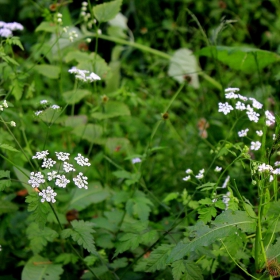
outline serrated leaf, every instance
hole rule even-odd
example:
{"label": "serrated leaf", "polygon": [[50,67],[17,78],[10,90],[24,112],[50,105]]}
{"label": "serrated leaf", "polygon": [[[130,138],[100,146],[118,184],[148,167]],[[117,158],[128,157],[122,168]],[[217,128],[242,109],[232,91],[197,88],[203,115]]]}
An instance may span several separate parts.
{"label": "serrated leaf", "polygon": [[0,148],[14,152],[18,152],[20,151],[11,146],[7,144],[0,144]]}
{"label": "serrated leaf", "polygon": [[10,86],[10,89],[12,94],[15,98],[17,101],[21,99],[23,93],[23,89],[24,85],[22,82],[17,79],[16,78]]}
{"label": "serrated leaf", "polygon": [[94,224],[90,222],[86,222],[82,220],[79,221],[75,220],[71,222],[73,229],[66,229],[61,232],[61,234],[62,238],[66,238],[70,236],[72,237],[72,239],[80,245],[82,245],[84,249],[88,250],[88,252],[95,254],[96,252],[94,241],[92,234],[94,232],[95,232],[92,228]]}
{"label": "serrated leaf", "polygon": [[188,280],[202,280],[204,279],[202,273],[202,272],[198,265],[190,261],[179,260],[179,261],[174,262],[172,265],[172,274],[174,278],[174,280],[183,280],[181,279]]}
{"label": "serrated leaf", "polygon": [[105,119],[122,116],[129,115],[130,115],[130,111],[126,104],[116,101],[108,101],[104,106],[104,112],[95,112],[91,114],[92,117],[99,120]]}
{"label": "serrated leaf", "polygon": [[55,262],[58,263],[62,263],[64,265],[71,263],[73,264],[78,263],[76,262],[80,259],[79,258],[78,256],[71,253],[63,253],[59,255],[55,258]]}
{"label": "serrated leaf", "polygon": [[207,207],[209,208],[204,208],[198,209],[198,213],[200,214],[199,216],[199,220],[201,220],[205,222],[206,223],[211,221],[213,216],[214,218],[217,214],[217,210],[213,207]]}
{"label": "serrated leaf", "polygon": [[241,71],[245,73],[252,73],[252,71],[257,71],[261,70],[265,67],[280,60],[280,56],[273,52],[266,51],[264,50],[246,47],[238,47],[216,46],[209,46],[211,47],[206,47],[200,50],[198,53],[201,56],[206,56],[211,58],[215,58],[235,70]]}
{"label": "serrated leaf", "polygon": [[[8,171],[0,170],[0,191],[3,191],[6,187],[10,187],[11,186],[10,171]],[[3,178],[9,178],[7,179],[1,179]]]}
{"label": "serrated leaf", "polygon": [[142,234],[141,235],[141,244],[148,245],[156,242],[157,241],[159,236],[158,237],[158,232],[155,230],[151,230]]}
{"label": "serrated leaf", "polygon": [[224,210],[226,207],[223,201],[221,200],[219,200],[214,203],[215,207],[219,208],[220,209]]}
{"label": "serrated leaf", "polygon": [[163,244],[153,251],[152,252],[148,259],[147,270],[145,271],[149,272],[153,272],[157,270],[160,270],[165,268],[167,264],[167,260],[169,255],[171,251],[174,247],[174,245],[164,244]]}
{"label": "serrated leaf", "polygon": [[24,48],[21,42],[19,37],[14,36],[10,38],[7,38],[6,42],[11,45],[15,45],[17,46],[22,50],[24,50]]}
{"label": "serrated leaf", "polygon": [[30,241],[31,248],[34,253],[35,254],[36,254],[43,250],[43,249],[47,244],[48,241],[51,242],[57,237],[58,237],[58,233],[50,228],[44,227],[44,229],[40,229],[37,223],[31,223],[26,230],[27,236]]}
{"label": "serrated leaf", "polygon": [[6,62],[9,64],[9,63],[13,65],[19,66],[18,62],[12,58],[10,57],[6,54],[4,52],[0,52],[0,58],[1,58]]}
{"label": "serrated leaf", "polygon": [[199,247],[203,247],[208,246],[218,240],[230,235],[234,235],[237,227],[246,232],[252,232],[255,230],[256,224],[255,220],[248,216],[246,212],[242,211],[237,211],[227,210],[215,218],[215,221],[212,222],[212,226],[211,228],[201,222],[201,223],[198,222],[195,226],[191,227],[192,231],[191,236],[197,236],[193,240],[185,244],[181,242],[173,249],[167,262],[173,262],[177,260],[181,259],[188,254],[193,251],[199,249]]}
{"label": "serrated leaf", "polygon": [[25,265],[22,272],[21,279],[22,280],[43,280],[41,279],[48,280],[60,280],[60,276],[63,272],[63,270],[62,265],[54,264],[49,260],[38,255],[39,256],[33,256]]}
{"label": "serrated leaf", "polygon": [[202,199],[198,201],[200,205],[201,204],[212,204],[212,200],[209,198],[206,198]]}
{"label": "serrated leaf", "polygon": [[190,77],[190,81],[189,84],[195,88],[198,88],[199,86],[198,74],[197,74],[199,67],[198,67],[196,59],[191,50],[184,48],[183,48],[176,51],[171,58],[168,71],[168,75],[173,78],[180,83],[183,83],[186,79],[186,77]]}
{"label": "serrated leaf", "polygon": [[110,195],[109,191],[103,188],[99,182],[92,182],[88,184],[88,190],[76,188],[71,192],[72,196],[72,198],[68,206],[68,210],[75,209],[79,211],[80,211],[84,209],[90,205],[91,204],[98,203],[105,200]]}
{"label": "serrated leaf", "polygon": [[50,65],[44,64],[46,65],[37,65],[33,68],[39,73],[44,76],[48,78],[54,79],[58,79],[59,77],[60,72],[60,68],[58,66]]}
{"label": "serrated leaf", "polygon": [[141,240],[141,236],[139,234],[131,233],[125,233],[119,240],[116,245],[116,250],[114,256],[115,257],[119,254],[128,250],[133,250],[137,248],[138,247]]}
{"label": "serrated leaf", "polygon": [[47,220],[47,216],[50,211],[50,207],[47,202],[43,203],[40,201],[40,197],[37,192],[33,191],[35,192],[30,193],[26,198],[26,203],[28,203],[28,212],[32,212],[30,216],[33,221],[38,224],[40,229],[43,229],[45,225]]}
{"label": "serrated leaf", "polygon": [[73,90],[65,92],[62,94],[63,98],[64,99],[66,103],[71,105],[75,104],[79,102],[87,96],[91,94],[92,93],[88,90],[76,89],[78,90]]}
{"label": "serrated leaf", "polygon": [[118,0],[114,1],[108,2],[102,4],[96,5],[93,7],[93,11],[94,15],[99,22],[108,22],[108,21],[113,19],[118,13],[120,11],[121,3],[122,5],[122,0]]}

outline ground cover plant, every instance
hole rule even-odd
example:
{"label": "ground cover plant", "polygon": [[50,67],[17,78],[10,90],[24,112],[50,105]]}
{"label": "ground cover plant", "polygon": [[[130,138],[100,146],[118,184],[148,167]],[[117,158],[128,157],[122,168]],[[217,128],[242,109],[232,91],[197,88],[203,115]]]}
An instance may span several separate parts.
{"label": "ground cover plant", "polygon": [[280,205],[278,191],[280,170],[279,95],[279,18],[280,6],[275,2],[257,0],[253,3],[189,1],[102,1],[74,2],[22,1],[0,3],[3,16],[0,26],[1,45],[0,140],[0,279],[194,279],[271,279],[280,277]]}

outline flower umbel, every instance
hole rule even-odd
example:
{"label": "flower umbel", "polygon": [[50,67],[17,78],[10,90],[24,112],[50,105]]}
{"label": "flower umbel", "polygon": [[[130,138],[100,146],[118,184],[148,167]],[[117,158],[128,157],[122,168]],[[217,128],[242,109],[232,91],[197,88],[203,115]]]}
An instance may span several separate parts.
{"label": "flower umbel", "polygon": [[41,193],[40,191],[39,196],[42,196],[41,202],[45,202],[45,201],[54,203],[57,201],[53,198],[58,194],[56,193],[55,193],[53,189],[49,186],[48,186],[46,190],[44,189]]}

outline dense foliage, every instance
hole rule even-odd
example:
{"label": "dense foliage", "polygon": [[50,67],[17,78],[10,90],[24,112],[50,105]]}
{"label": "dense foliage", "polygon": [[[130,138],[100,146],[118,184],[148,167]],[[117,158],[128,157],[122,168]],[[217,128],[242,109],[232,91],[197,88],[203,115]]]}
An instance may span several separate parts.
{"label": "dense foliage", "polygon": [[280,203],[278,199],[279,153],[279,96],[280,6],[277,1],[233,1],[174,0],[150,1],[146,0],[80,1],[22,1],[1,1],[0,44],[0,157],[0,280],[71,279],[184,279],[188,280],[215,279],[270,279],[280,276]]}

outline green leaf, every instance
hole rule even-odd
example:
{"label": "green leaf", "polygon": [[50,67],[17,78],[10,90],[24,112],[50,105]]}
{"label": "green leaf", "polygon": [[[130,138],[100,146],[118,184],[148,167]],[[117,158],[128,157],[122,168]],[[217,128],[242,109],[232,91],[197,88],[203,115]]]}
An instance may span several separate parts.
{"label": "green leaf", "polygon": [[205,205],[209,204],[213,204],[212,200],[209,198],[205,198],[203,199],[202,199],[198,201],[200,205],[201,204],[207,204]]}
{"label": "green leaf", "polygon": [[104,201],[110,195],[109,191],[103,188],[99,182],[92,182],[88,184],[88,190],[76,188],[72,190],[71,195],[72,193],[72,198],[69,204],[68,208],[69,210],[74,209],[80,211],[84,209],[90,205],[91,204],[98,203]]}
{"label": "green leaf", "polygon": [[33,256],[25,265],[22,272],[21,279],[22,280],[61,280],[60,276],[63,272],[63,270],[62,265],[54,264],[49,260],[38,255],[39,256]]}
{"label": "green leaf", "polygon": [[267,258],[272,259],[277,259],[275,258],[279,257],[280,253],[280,238],[278,237],[276,242],[275,243],[275,244],[269,246],[267,252],[266,251],[267,257]]}
{"label": "green leaf", "polygon": [[7,144],[0,144],[0,148],[14,152],[18,152],[20,151],[11,146]]}
{"label": "green leaf", "polygon": [[15,173],[17,178],[24,188],[27,189],[28,193],[34,193],[34,191],[33,189],[28,183],[30,171],[21,167],[19,170],[17,167],[13,167],[14,173]]}
{"label": "green leaf", "polygon": [[196,59],[191,50],[184,48],[183,48],[176,51],[171,58],[168,71],[168,75],[180,83],[183,83],[189,76],[190,80],[188,84],[194,87],[195,88],[199,88],[199,85],[198,74],[197,74],[199,67],[198,67]]}
{"label": "green leaf", "polygon": [[60,72],[60,68],[57,66],[51,65],[47,65],[48,64],[44,65],[37,65],[33,68],[36,70],[42,75],[48,78],[54,79],[58,79],[59,77]]}
{"label": "green leaf", "polygon": [[0,215],[7,213],[14,212],[15,212],[19,209],[18,208],[17,204],[13,203],[14,202],[4,200],[0,200]]}
{"label": "green leaf", "polygon": [[14,36],[10,38],[8,38],[7,37],[6,42],[11,45],[15,45],[17,46],[22,50],[24,50],[24,48],[21,42],[19,37]]}
{"label": "green leaf", "polygon": [[247,215],[247,213],[243,211],[237,211],[227,210],[215,218],[215,221],[212,222],[212,226],[211,228],[199,221],[195,226],[189,228],[191,231],[191,235],[196,237],[191,241],[185,244],[181,242],[173,249],[167,262],[173,262],[177,260],[181,259],[191,252],[196,250],[202,247],[206,247],[220,239],[230,235],[234,235],[237,227],[246,232],[254,232],[256,225],[255,219],[253,219]]}
{"label": "green leaf", "polygon": [[45,225],[47,220],[47,216],[50,210],[50,207],[47,202],[43,203],[40,201],[40,197],[36,191],[32,192],[26,197],[26,203],[28,203],[28,212],[32,212],[30,216],[33,221],[38,224],[40,229],[43,229]]}
{"label": "green leaf", "polygon": [[151,230],[142,234],[141,235],[141,244],[148,245],[156,242],[157,241],[159,236],[158,237],[158,232],[155,230]]}
{"label": "green leaf", "polygon": [[141,241],[141,235],[133,233],[125,233],[119,240],[116,245],[116,250],[114,255],[114,259],[118,254],[125,252],[124,251],[136,249]]}
{"label": "green leaf", "polygon": [[198,213],[200,214],[199,216],[199,220],[201,220],[205,222],[206,223],[211,221],[213,216],[214,218],[217,214],[217,212],[215,208],[216,207],[206,207],[208,208],[204,208],[198,209]]}
{"label": "green leaf", "polygon": [[43,249],[47,244],[48,241],[51,242],[57,237],[58,237],[58,233],[50,228],[44,227],[44,229],[40,229],[37,223],[31,223],[26,230],[27,236],[30,241],[31,248],[34,253],[35,254],[36,254],[43,250]]}
{"label": "green leaf", "polygon": [[92,117],[97,119],[100,120],[105,119],[122,116],[126,115],[130,115],[130,111],[128,107],[123,103],[116,101],[108,101],[104,106],[104,113],[102,112],[95,112],[91,114]]}
{"label": "green leaf", "polygon": [[79,259],[79,257],[71,253],[63,253],[59,255],[55,258],[55,262],[58,263],[62,263],[64,265],[71,263],[73,264],[77,263],[77,262]]}
{"label": "green leaf", "polygon": [[122,0],[115,0],[117,1],[113,1],[97,5],[96,4],[93,8],[93,11],[94,15],[99,22],[106,22],[113,19],[117,15],[120,10],[121,4],[122,4]]}
{"label": "green leaf", "polygon": [[174,245],[164,244],[163,244],[153,251],[152,252],[148,259],[147,270],[147,272],[153,272],[157,270],[160,270],[165,268],[167,264],[167,260],[169,255],[171,251],[174,247]]}
{"label": "green leaf", "polygon": [[172,274],[174,278],[174,280],[179,280],[183,279],[188,280],[202,280],[204,279],[202,273],[202,272],[198,265],[190,261],[180,260],[173,263],[172,264]]}
{"label": "green leaf", "polygon": [[[0,191],[3,191],[6,187],[10,187],[11,186],[10,171],[8,171],[0,170]],[[2,179],[4,178],[9,178],[7,179]]]}
{"label": "green leaf", "polygon": [[78,126],[73,129],[72,133],[79,137],[88,141],[91,143],[95,143],[96,139],[98,139],[102,136],[103,132],[103,128],[99,125],[95,124],[88,123],[90,124],[82,125]]}
{"label": "green leaf", "polygon": [[48,32],[52,33],[58,31],[58,26],[53,24],[52,22],[41,22],[37,28],[36,27],[35,32],[42,31]]}
{"label": "green leaf", "polygon": [[94,232],[95,232],[92,228],[94,224],[92,223],[81,220],[79,221],[75,220],[71,222],[73,229],[66,229],[61,232],[61,234],[62,238],[66,238],[70,236],[72,237],[72,239],[80,245],[82,245],[84,249],[88,250],[88,252],[95,254],[96,250],[94,244],[94,240],[92,234]]}
{"label": "green leaf", "polygon": [[201,56],[206,56],[212,58],[214,58],[227,65],[231,68],[235,70],[241,71],[248,74],[254,72],[252,71],[257,71],[261,70],[265,67],[280,60],[280,56],[275,53],[258,49],[246,47],[238,47],[216,46],[209,46],[211,47],[206,47],[200,50],[198,53]]}
{"label": "green leaf", "polygon": [[118,178],[125,179],[131,179],[133,175],[133,174],[125,170],[119,170],[111,173]]}
{"label": "green leaf", "polygon": [[17,79],[14,79],[12,85],[11,84],[10,89],[12,93],[12,94],[18,102],[21,98],[23,93],[23,89],[24,85],[22,82]]}
{"label": "green leaf", "polygon": [[14,65],[19,66],[18,62],[12,58],[7,55],[6,53],[2,52],[0,52],[0,58],[1,58],[6,62],[9,64],[10,64]]}
{"label": "green leaf", "polygon": [[163,201],[164,203],[168,203],[170,201],[178,198],[179,194],[178,192],[172,192],[170,193],[165,197]]}
{"label": "green leaf", "polygon": [[88,90],[76,89],[78,90],[73,90],[65,92],[62,95],[65,102],[71,105],[75,104],[79,102],[87,96],[91,94],[92,93]]}
{"label": "green leaf", "polygon": [[127,148],[130,142],[129,141],[127,138],[109,138],[109,136],[106,140],[105,145],[107,149],[108,149],[110,153],[115,153],[117,148],[121,151],[126,151]]}

